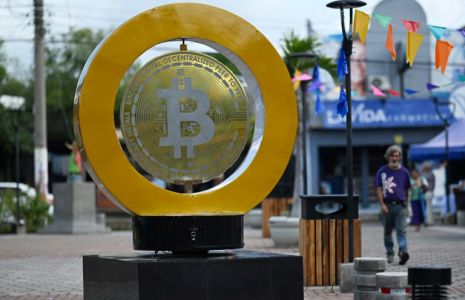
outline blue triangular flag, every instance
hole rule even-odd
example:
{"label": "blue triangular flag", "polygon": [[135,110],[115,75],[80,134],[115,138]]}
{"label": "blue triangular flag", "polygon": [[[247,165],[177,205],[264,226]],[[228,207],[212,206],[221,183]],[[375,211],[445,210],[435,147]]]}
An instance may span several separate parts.
{"label": "blue triangular flag", "polygon": [[440,40],[442,36],[446,29],[447,28],[443,27],[429,25],[428,26],[430,30],[433,34],[437,40]]}
{"label": "blue triangular flag", "polygon": [[320,77],[319,72],[319,66],[320,65],[316,64],[313,69],[313,80],[316,81],[314,80],[319,80]]}
{"label": "blue triangular flag", "polygon": [[439,88],[439,86],[433,84],[427,83],[426,85],[428,90],[433,90],[431,89]]}
{"label": "blue triangular flag", "polygon": [[317,115],[320,115],[324,108],[322,102],[320,98],[319,91],[316,96],[316,98],[315,111]]}
{"label": "blue triangular flag", "polygon": [[343,85],[341,85],[340,90],[340,95],[339,100],[337,106],[337,114],[339,114],[342,118],[346,115],[348,111],[347,100],[346,94],[344,90]]}
{"label": "blue triangular flag", "polygon": [[418,93],[418,91],[407,89],[405,89],[405,92],[410,95],[413,94]]}
{"label": "blue triangular flag", "polygon": [[337,65],[338,77],[340,83],[344,78],[347,73],[348,75],[348,71],[346,57],[345,52],[342,45],[339,54],[339,56],[337,61]]}

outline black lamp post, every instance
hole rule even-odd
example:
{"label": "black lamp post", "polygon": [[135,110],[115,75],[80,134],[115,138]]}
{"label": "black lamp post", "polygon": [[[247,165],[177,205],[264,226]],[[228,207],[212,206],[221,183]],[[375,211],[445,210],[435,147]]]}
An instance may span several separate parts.
{"label": "black lamp post", "polygon": [[[353,262],[354,256],[353,220],[354,219],[353,194],[353,160],[352,137],[352,116],[351,93],[351,67],[350,58],[352,51],[353,38],[354,34],[352,29],[353,19],[353,9],[367,5],[364,1],[350,0],[346,0],[344,1],[334,1],[327,4],[327,7],[341,10],[340,11],[343,40],[342,46],[346,56],[348,73],[345,78],[346,80],[346,93],[348,109],[346,117],[347,145],[347,166],[348,188],[348,212],[349,234],[348,243],[349,241],[349,263]],[[350,9],[350,19],[349,32],[347,33],[345,29],[344,18],[344,9]]]}
{"label": "black lamp post", "polygon": [[[302,94],[301,101],[302,99],[302,127],[303,125],[302,134],[302,147],[303,151],[302,155],[303,175],[303,195],[308,195],[308,189],[307,166],[307,158],[306,153],[307,155],[306,134],[306,119],[305,115],[307,110],[306,107],[305,94],[307,90],[308,84],[311,80],[301,80],[300,86]],[[300,53],[291,54],[287,56],[288,69],[290,69],[290,59],[317,59],[316,65],[319,63],[319,56],[313,53],[309,52],[304,52]]]}
{"label": "black lamp post", "polygon": [[[455,103],[449,101],[439,102],[437,98],[434,98],[436,112],[440,119],[444,122],[445,132],[445,159],[446,163],[445,172],[445,187],[447,206],[447,214],[450,210],[449,195],[449,178],[450,180],[449,172],[450,168],[449,167],[449,147],[448,128],[452,119],[453,119],[455,111]],[[441,106],[452,106],[452,110],[450,111],[448,115],[444,115],[441,113],[439,107]]]}

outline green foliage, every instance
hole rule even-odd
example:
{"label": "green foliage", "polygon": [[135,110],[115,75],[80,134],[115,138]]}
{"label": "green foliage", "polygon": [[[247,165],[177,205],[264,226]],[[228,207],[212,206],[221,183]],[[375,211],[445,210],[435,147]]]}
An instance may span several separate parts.
{"label": "green foliage", "polygon": [[311,52],[319,56],[319,66],[324,69],[330,72],[333,77],[337,77],[337,66],[332,58],[325,57],[318,49],[322,44],[318,41],[316,36],[311,35],[305,38],[301,38],[295,34],[293,30],[286,34],[282,40],[284,44],[281,46],[284,53],[284,60],[289,69],[291,76],[295,73],[295,70],[303,71],[307,69],[313,68],[317,60],[315,59],[291,59],[288,61],[286,57],[291,54],[307,52]]}
{"label": "green foliage", "polygon": [[[25,111],[21,112],[19,116],[19,136],[20,152],[29,154],[33,152],[33,136],[31,132],[33,132],[32,99],[28,93],[28,89],[24,80],[20,77],[21,72],[17,71],[18,66],[18,62],[15,60],[8,59],[2,51],[2,42],[0,39],[0,95],[6,95],[24,97],[26,100],[26,107]],[[15,137],[14,124],[18,124],[18,115],[7,110],[0,104],[0,139],[1,151],[8,154],[14,153],[15,145]],[[7,66],[10,66],[14,71],[12,72],[7,70]]]}
{"label": "green foliage", "polygon": [[205,52],[204,54],[211,56],[220,62],[227,67],[236,75],[241,75],[241,73],[237,67],[223,55],[219,53],[215,53]]}
{"label": "green foliage", "polygon": [[[51,223],[53,219],[48,213],[50,205],[45,201],[40,199],[40,191],[36,189],[36,195],[32,197],[22,191],[20,194],[20,210],[21,220],[25,221],[27,232],[36,232],[47,224]],[[17,218],[17,214],[16,191],[12,189],[7,189],[5,193],[0,193],[0,221],[10,220],[14,219],[16,224]]]}

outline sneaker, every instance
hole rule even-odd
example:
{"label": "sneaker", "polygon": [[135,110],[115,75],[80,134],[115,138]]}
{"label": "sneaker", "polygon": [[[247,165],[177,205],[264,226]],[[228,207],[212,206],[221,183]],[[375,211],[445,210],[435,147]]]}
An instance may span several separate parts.
{"label": "sneaker", "polygon": [[389,263],[393,263],[394,261],[394,256],[395,258],[394,254],[388,254],[387,257],[387,262]]}
{"label": "sneaker", "polygon": [[405,251],[403,252],[399,255],[400,258],[399,265],[404,265],[409,259],[409,254]]}

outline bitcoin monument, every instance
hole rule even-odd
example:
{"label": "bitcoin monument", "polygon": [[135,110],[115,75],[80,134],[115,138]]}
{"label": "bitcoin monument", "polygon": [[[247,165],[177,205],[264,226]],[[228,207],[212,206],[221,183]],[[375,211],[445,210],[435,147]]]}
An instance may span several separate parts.
{"label": "bitcoin monument", "polygon": [[[230,249],[243,248],[243,215],[265,198],[279,180],[286,167],[293,148],[297,123],[296,101],[289,76],[280,56],[266,38],[250,24],[229,12],[207,5],[183,3],[161,6],[140,14],[126,22],[105,38],[92,53],[80,77],[74,104],[74,128],[79,148],[87,169],[98,186],[118,206],[133,216],[133,249],[149,251],[139,255],[111,256],[84,256],[84,299],[272,299],[303,299],[302,257]],[[127,159],[115,134],[114,115],[115,97],[122,78],[133,62],[149,48],[168,41],[182,41],[181,50],[155,57],[138,70],[126,87],[121,106],[120,121],[125,143],[130,154],[145,171],[166,182],[185,186],[186,193],[171,192],[154,185],[137,172]],[[199,43],[209,46],[225,56],[240,70],[249,88],[248,97],[236,76],[224,65],[208,55],[187,50],[188,43]],[[219,177],[236,162],[244,148],[252,131],[253,137],[250,149],[237,170],[219,185],[206,191],[193,193],[193,186]]]}

